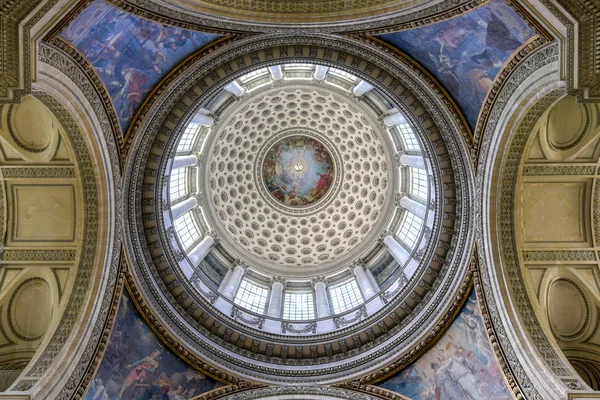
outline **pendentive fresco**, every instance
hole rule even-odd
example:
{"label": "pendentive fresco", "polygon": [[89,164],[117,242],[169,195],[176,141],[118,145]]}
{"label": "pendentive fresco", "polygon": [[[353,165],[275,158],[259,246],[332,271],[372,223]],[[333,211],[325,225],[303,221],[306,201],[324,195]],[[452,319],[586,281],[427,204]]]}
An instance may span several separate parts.
{"label": "pendentive fresco", "polygon": [[62,36],[76,46],[96,69],[110,95],[123,131],[127,130],[139,107],[153,87],[180,62],[195,51],[218,38],[218,35],[181,29],[163,25],[134,16],[112,6],[101,0],[95,0],[62,32]]}
{"label": "pendentive fresco", "polygon": [[408,368],[378,384],[384,388],[401,394],[415,400],[476,399],[501,400],[510,399],[511,395],[505,383],[499,366],[487,337],[474,290],[472,290],[465,304],[452,324],[437,343]]}
{"label": "pendentive fresco", "polygon": [[517,49],[536,33],[504,0],[495,0],[484,6],[460,16],[435,24],[400,32],[381,35],[381,39],[411,56],[437,78],[461,109],[471,128],[475,127],[482,104],[498,73],[504,64]]}
{"label": "pendentive fresco", "polygon": [[192,368],[177,356],[155,335],[139,313],[128,294],[124,292],[121,299],[117,316],[104,357],[94,379],[85,396],[85,400],[147,400],[158,399],[181,400],[191,398],[220,386],[215,380]]}

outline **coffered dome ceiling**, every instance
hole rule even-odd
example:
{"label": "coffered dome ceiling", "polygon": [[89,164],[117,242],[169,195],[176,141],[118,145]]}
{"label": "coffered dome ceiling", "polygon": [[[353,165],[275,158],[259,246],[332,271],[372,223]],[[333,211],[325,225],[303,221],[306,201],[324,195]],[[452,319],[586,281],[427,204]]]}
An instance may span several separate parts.
{"label": "coffered dome ceiling", "polygon": [[[264,382],[310,382],[314,374],[333,382],[389,362],[390,350],[397,358],[435,325],[461,286],[470,252],[469,229],[470,176],[458,126],[444,105],[424,90],[430,83],[403,66],[401,71],[388,70],[399,96],[362,72],[378,59],[388,57],[353,44],[302,37],[287,38],[298,52],[306,45],[321,55],[343,45],[361,68],[333,59],[323,60],[315,56],[260,62],[278,40],[250,39],[237,47],[253,46],[258,52],[252,63],[239,68],[236,46],[216,55],[213,66],[198,64],[170,84],[138,128],[140,133],[133,145],[137,150],[128,167],[128,220],[128,252],[143,295],[155,311],[191,351],[233,373],[246,374]],[[206,91],[201,89],[206,67],[226,77]],[[180,110],[178,104],[194,104]]]}
{"label": "coffered dome ceiling", "polygon": [[381,211],[393,201],[394,178],[398,174],[394,167],[388,169],[388,164],[396,166],[383,135],[383,124],[355,100],[350,103],[343,93],[321,86],[293,83],[255,91],[227,111],[227,115],[214,130],[213,139],[205,145],[206,163],[203,179],[207,187],[207,216],[220,236],[238,251],[240,257],[251,259],[257,267],[276,275],[282,273],[303,276],[307,273],[323,273],[335,267],[337,261],[358,255],[379,233],[393,215],[388,210],[387,217]]}

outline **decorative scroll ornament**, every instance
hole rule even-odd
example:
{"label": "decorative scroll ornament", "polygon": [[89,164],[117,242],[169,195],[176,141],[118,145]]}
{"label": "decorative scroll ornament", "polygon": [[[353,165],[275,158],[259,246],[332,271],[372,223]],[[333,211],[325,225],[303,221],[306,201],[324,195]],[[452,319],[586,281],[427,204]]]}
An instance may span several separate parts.
{"label": "decorative scroll ornament", "polygon": [[259,329],[262,329],[265,319],[264,317],[250,317],[246,316],[244,312],[238,308],[234,307],[231,312],[230,316],[237,321],[241,321],[251,326],[255,326]]}
{"label": "decorative scroll ornament", "polygon": [[284,334],[289,332],[299,334],[309,333],[316,334],[316,322],[309,323],[307,324],[303,327],[298,329],[293,325],[291,323],[285,322],[282,325],[282,333],[285,333]]}
{"label": "decorative scroll ornament", "polygon": [[333,321],[336,328],[338,329],[358,321],[363,318],[367,316],[366,306],[364,306],[358,309],[353,317],[334,317]]}

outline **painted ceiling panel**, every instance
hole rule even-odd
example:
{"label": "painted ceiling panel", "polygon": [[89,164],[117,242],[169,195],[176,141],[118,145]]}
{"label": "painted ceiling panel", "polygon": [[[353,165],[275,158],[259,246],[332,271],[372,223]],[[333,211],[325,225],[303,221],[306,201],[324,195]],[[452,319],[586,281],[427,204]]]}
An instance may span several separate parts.
{"label": "painted ceiling panel", "polygon": [[442,22],[410,30],[382,35],[378,37],[411,56],[436,77],[450,94],[461,109],[470,127],[474,129],[482,105],[494,79],[504,64],[521,45],[533,36],[535,32],[505,1],[496,0],[473,11]]}
{"label": "painted ceiling panel", "polygon": [[105,85],[111,97],[120,122],[121,128],[125,132],[139,107],[153,87],[180,62],[192,53],[218,38],[218,35],[191,31],[163,25],[124,12],[100,0],[95,0],[74,20],[66,28],[61,35],[75,45],[88,59],[94,66]]}
{"label": "painted ceiling panel", "polygon": [[188,399],[221,386],[215,380],[190,367],[181,359],[169,350],[152,331],[137,310],[128,294],[124,292],[121,299],[117,316],[104,357],[84,399],[89,400],[104,399],[109,400],[146,399]]}
{"label": "painted ceiling panel", "polygon": [[487,399],[502,400],[512,398],[503,377],[487,337],[475,294],[474,289],[459,314],[452,324],[435,345],[410,366],[404,370],[378,384],[380,386],[416,400],[451,399]]}

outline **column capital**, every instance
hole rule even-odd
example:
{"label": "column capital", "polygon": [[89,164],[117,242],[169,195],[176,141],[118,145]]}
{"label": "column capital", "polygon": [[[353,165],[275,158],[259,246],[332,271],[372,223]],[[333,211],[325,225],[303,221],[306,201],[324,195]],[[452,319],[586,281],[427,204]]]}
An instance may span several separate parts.
{"label": "column capital", "polygon": [[366,266],[366,264],[363,260],[359,258],[351,263],[350,265],[350,269],[354,272],[355,269],[359,267],[362,267],[364,270]]}
{"label": "column capital", "polygon": [[327,281],[325,277],[323,276],[319,276],[311,278],[311,282],[313,289],[315,288],[316,284],[321,283],[322,283],[326,286],[327,285]]}
{"label": "column capital", "polygon": [[[204,193],[201,191],[199,191],[189,197],[193,197],[196,199],[197,203],[196,207],[202,207],[204,206],[204,202],[203,197],[204,199]],[[208,234],[206,235],[211,236],[213,235],[208,235]],[[215,239],[214,236],[213,239]]]}
{"label": "column capital", "polygon": [[240,259],[237,259],[234,264],[234,268],[238,267],[238,266],[243,268],[244,272],[246,272],[247,271],[249,267],[248,263]]}
{"label": "column capital", "polygon": [[285,278],[280,276],[275,276],[271,278],[271,286],[275,283],[280,283],[285,288],[287,282]]}
{"label": "column capital", "polygon": [[384,239],[389,236],[395,237],[392,231],[385,229],[387,230],[382,231],[382,232],[377,239],[379,243],[383,244]]}
{"label": "column capital", "polygon": [[402,198],[407,197],[407,193],[403,192],[397,192],[395,198],[395,206],[397,207],[401,207],[401,204]]}
{"label": "column capital", "polygon": [[206,232],[205,236],[208,236],[212,237],[215,243],[215,244],[219,242],[220,238],[216,231],[212,230],[210,230]]}
{"label": "column capital", "polygon": [[399,151],[395,153],[394,154],[394,158],[396,165],[397,168],[399,168],[403,167],[403,164],[401,162],[401,157],[405,154],[407,154],[403,151]]}

